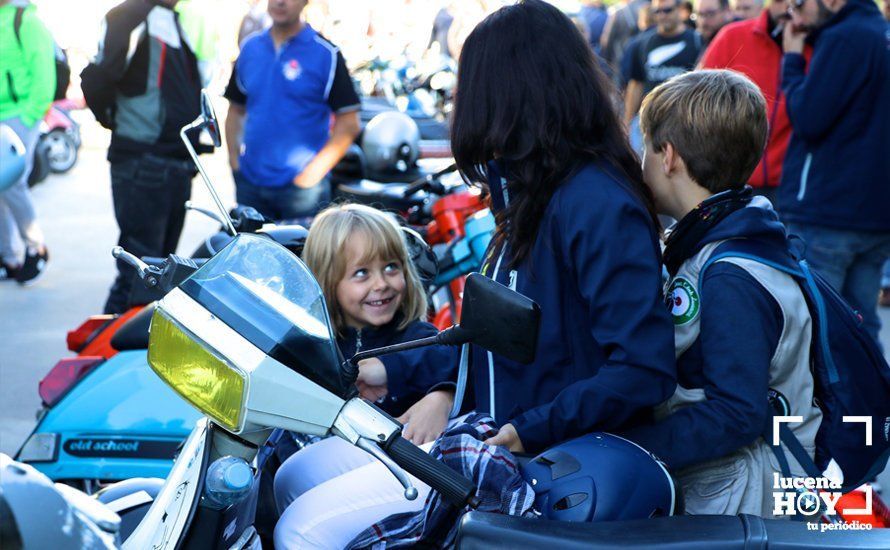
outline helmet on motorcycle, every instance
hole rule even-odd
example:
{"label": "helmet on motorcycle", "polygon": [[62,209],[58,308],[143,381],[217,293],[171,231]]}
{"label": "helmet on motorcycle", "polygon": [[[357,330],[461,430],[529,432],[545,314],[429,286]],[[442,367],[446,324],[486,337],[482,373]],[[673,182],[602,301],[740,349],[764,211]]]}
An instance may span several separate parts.
{"label": "helmet on motorcycle", "polygon": [[522,475],[532,486],[536,494],[535,507],[545,518],[553,520],[583,522],[639,519],[682,514],[681,490],[663,464],[648,452],[628,440],[607,433],[593,433],[563,443],[549,449],[536,457],[522,467]]}
{"label": "helmet on motorcycle", "polygon": [[0,192],[10,187],[20,179],[25,170],[26,150],[24,145],[18,135],[8,126],[4,124],[0,124]]}
{"label": "helmet on motorcycle", "polygon": [[416,123],[408,115],[395,111],[388,111],[375,116],[366,126],[362,138],[362,146],[368,168],[374,171],[406,171],[415,165],[419,155],[420,132]]}
{"label": "helmet on motorcycle", "polygon": [[292,252],[298,257],[300,257],[309,231],[304,227],[300,225],[279,225],[277,226],[260,229],[257,233],[261,235],[266,235]]}

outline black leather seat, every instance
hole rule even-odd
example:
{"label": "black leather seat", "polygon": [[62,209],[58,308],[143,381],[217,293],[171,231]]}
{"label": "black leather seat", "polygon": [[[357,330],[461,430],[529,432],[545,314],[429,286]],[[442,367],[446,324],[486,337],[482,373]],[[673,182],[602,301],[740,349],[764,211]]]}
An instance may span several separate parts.
{"label": "black leather seat", "polygon": [[352,202],[399,211],[405,211],[415,206],[423,205],[428,197],[428,193],[423,191],[415,193],[409,197],[404,197],[404,192],[408,187],[409,183],[380,183],[372,180],[364,179],[357,182],[338,185],[338,195]]}
{"label": "black leather seat", "polygon": [[147,349],[149,336],[149,328],[152,316],[155,309],[156,303],[152,302],[120,326],[110,340],[110,344],[115,350],[120,351]]}
{"label": "black leather seat", "polygon": [[870,531],[810,531],[805,523],[785,520],[765,520],[759,517],[747,515],[731,516],[680,516],[641,520],[594,523],[573,523],[521,518],[486,513],[472,512],[464,516],[461,522],[456,544],[459,549],[486,550],[497,548],[595,549],[620,548],[642,549],[693,550],[740,549],[800,550],[814,548],[837,550],[858,549],[890,549],[890,529],[874,529]]}

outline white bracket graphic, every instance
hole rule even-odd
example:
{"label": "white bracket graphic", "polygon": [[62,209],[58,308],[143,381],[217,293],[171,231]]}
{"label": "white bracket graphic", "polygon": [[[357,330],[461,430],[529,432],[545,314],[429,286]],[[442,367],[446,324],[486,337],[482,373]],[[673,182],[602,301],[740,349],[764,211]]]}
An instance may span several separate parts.
{"label": "white bracket graphic", "polygon": [[780,425],[783,423],[803,423],[803,416],[773,416],[773,437],[772,446],[780,446]]}
{"label": "white bracket graphic", "polygon": [[865,446],[872,446],[873,442],[872,425],[873,420],[871,416],[843,416],[842,421],[845,423],[864,423],[866,427],[866,433]]}

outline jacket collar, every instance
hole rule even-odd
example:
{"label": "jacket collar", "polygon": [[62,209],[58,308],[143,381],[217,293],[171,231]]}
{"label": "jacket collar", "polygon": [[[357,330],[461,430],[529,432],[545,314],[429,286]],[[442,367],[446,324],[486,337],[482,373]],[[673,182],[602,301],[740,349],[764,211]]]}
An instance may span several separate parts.
{"label": "jacket collar", "polygon": [[825,31],[830,28],[839,24],[850,17],[854,13],[861,12],[865,14],[872,11],[875,16],[883,17],[875,4],[869,0],[847,0],[846,4],[836,13],[822,26],[815,30],[808,38],[808,42],[813,42]]}
{"label": "jacket collar", "polygon": [[755,20],[752,29],[755,34],[761,34],[765,36],[769,37],[769,12],[765,7],[759,16]]}

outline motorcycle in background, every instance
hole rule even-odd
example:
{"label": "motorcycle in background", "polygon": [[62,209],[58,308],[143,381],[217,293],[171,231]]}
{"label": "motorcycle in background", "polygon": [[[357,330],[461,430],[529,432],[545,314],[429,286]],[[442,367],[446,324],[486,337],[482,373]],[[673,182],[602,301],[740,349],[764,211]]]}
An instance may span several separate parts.
{"label": "motorcycle in background", "polygon": [[64,98],[53,103],[40,123],[40,135],[35,149],[33,166],[29,179],[29,186],[42,182],[51,173],[59,174],[68,172],[76,164],[81,143],[80,126],[71,115],[71,111],[84,108],[83,104],[71,99]]}

